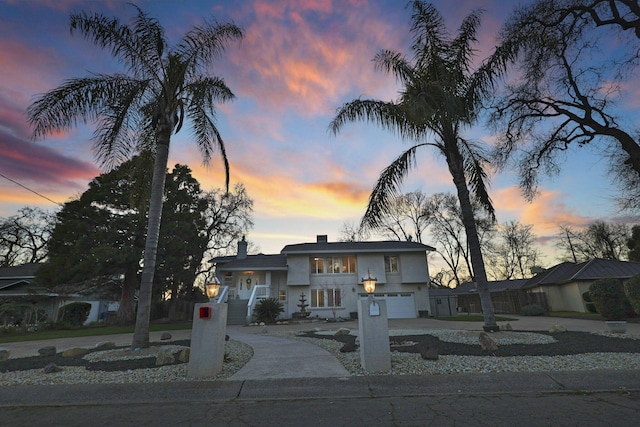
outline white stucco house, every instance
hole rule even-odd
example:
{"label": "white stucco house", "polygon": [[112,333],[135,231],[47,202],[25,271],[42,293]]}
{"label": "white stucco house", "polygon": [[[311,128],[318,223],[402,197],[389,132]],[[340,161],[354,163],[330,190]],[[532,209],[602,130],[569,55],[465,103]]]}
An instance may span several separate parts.
{"label": "white stucco house", "polygon": [[[357,312],[357,299],[367,297],[361,281],[369,273],[377,279],[375,298],[386,299],[389,318],[417,318],[419,311],[429,311],[429,276],[427,254],[435,248],[416,242],[386,241],[341,242],[329,242],[326,235],[318,235],[315,242],[286,245],[279,254],[267,255],[247,255],[247,243],[243,239],[238,245],[238,252],[236,256],[214,258],[218,280],[228,290],[229,314],[229,324],[240,323],[249,319],[257,299],[268,297],[278,298],[286,308],[281,318],[293,318],[300,311],[301,295],[305,298],[311,318],[353,317],[352,313]],[[233,318],[238,306],[244,316]]]}

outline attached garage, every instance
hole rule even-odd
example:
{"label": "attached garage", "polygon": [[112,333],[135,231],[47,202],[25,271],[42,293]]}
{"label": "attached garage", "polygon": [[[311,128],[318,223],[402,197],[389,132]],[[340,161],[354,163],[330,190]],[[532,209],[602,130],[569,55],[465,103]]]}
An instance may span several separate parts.
{"label": "attached garage", "polygon": [[[416,318],[416,308],[414,294],[412,293],[399,293],[375,293],[374,296],[376,300],[386,300],[388,319]],[[367,298],[367,294],[361,294],[361,298]]]}

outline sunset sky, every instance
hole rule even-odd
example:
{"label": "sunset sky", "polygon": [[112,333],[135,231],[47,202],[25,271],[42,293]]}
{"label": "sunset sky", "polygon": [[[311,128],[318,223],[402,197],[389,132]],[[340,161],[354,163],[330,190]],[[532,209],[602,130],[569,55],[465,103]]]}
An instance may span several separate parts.
{"label": "sunset sky", "polygon": [[[403,0],[286,0],[170,1],[148,0],[135,3],[161,21],[172,43],[204,17],[214,16],[220,21],[233,21],[247,32],[244,41],[232,45],[212,69],[235,92],[237,100],[219,107],[218,125],[230,159],[232,184],[243,183],[254,202],[254,228],[246,237],[265,253],[278,253],[286,244],[314,241],[317,234],[327,234],[335,242],[345,222],[358,222],[365,209],[367,198],[381,170],[408,146],[393,134],[366,123],[349,124],[335,137],[327,129],[339,105],[358,97],[393,100],[399,89],[393,77],[374,70],[372,59],[381,48],[409,52],[409,12]],[[87,76],[90,72],[112,73],[121,69],[108,53],[69,31],[69,14],[77,11],[100,12],[127,22],[136,11],[124,1],[36,0],[0,0],[0,174],[61,204],[86,190],[88,182],[101,172],[92,152],[92,123],[34,142],[24,112],[37,95],[59,86],[67,78]],[[612,201],[614,191],[606,174],[608,164],[594,147],[570,151],[560,176],[543,180],[540,196],[529,204],[521,196],[515,175],[505,172],[493,176],[490,190],[499,222],[514,220],[533,225],[543,249],[549,253],[559,225],[582,226],[597,219],[616,220],[618,213]],[[455,33],[462,18],[475,8],[485,9],[478,46],[479,60],[492,52],[498,30],[510,12],[521,2],[502,0],[433,1],[445,17],[450,33]],[[224,184],[219,157],[205,169],[187,128],[173,137],[169,165],[187,164],[205,189],[219,188]],[[426,194],[456,191],[444,161],[426,149],[418,157],[418,166],[405,181],[405,191],[421,190]],[[58,207],[0,175],[0,216],[7,217],[26,205],[54,210]],[[481,123],[465,136],[490,143],[495,136]],[[638,109],[628,106],[629,117],[637,123]],[[542,262],[546,267],[557,262],[550,254]]]}

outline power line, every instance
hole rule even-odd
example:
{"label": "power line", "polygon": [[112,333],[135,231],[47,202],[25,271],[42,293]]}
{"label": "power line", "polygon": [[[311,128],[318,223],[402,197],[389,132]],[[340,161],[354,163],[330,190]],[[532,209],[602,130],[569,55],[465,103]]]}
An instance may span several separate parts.
{"label": "power line", "polygon": [[46,199],[46,200],[59,206],[65,206],[61,203],[59,203],[53,200],[48,197],[41,194],[36,191],[31,189],[20,183],[12,179],[1,173],[0,172],[0,176],[17,185],[33,193],[42,198]]}

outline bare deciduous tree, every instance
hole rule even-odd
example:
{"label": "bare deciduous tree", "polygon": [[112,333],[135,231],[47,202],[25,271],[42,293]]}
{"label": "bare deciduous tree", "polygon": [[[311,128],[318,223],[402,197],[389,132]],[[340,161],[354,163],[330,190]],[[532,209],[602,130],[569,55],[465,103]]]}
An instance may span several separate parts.
{"label": "bare deciduous tree", "polygon": [[38,208],[24,207],[19,210],[17,214],[10,217],[0,219],[0,267],[13,266],[28,263],[38,263],[44,261],[47,256],[47,243],[55,224],[55,215]]}
{"label": "bare deciduous tree", "polygon": [[515,221],[511,221],[497,226],[496,239],[492,245],[492,249],[488,259],[488,270],[495,280],[507,280],[528,278],[533,275],[531,271],[532,267],[538,266],[541,256],[541,252],[534,247],[535,243],[535,236],[532,231],[533,225],[525,225]]}
{"label": "bare deciduous tree", "polygon": [[611,224],[600,221],[596,221],[583,230],[577,230],[567,226],[561,226],[557,246],[564,251],[564,259],[573,262],[581,262],[588,261],[595,258],[614,259],[620,260],[627,259],[629,250],[627,243],[631,235],[631,231],[628,225],[624,224]]}

